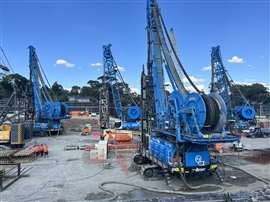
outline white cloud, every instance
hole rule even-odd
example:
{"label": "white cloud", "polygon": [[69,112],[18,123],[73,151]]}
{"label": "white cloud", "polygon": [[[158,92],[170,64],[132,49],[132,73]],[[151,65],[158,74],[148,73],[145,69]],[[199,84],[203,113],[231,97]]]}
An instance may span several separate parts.
{"label": "white cloud", "polygon": [[73,64],[64,59],[57,59],[55,63],[55,65],[63,65],[67,68],[71,68],[75,67],[75,64]]}
{"label": "white cloud", "polygon": [[202,69],[200,70],[205,71],[210,71],[211,70],[211,66],[210,65],[208,66],[202,67]]}
{"label": "white cloud", "polygon": [[[190,78],[192,81],[196,86],[199,90],[203,90],[203,91],[207,92],[208,90],[206,86],[207,84],[206,85],[207,81],[205,79],[193,76],[190,76]],[[187,78],[185,77],[183,78],[183,82],[185,86],[185,88],[189,91],[194,91],[194,89],[190,84]]]}
{"label": "white cloud", "polygon": [[89,64],[91,65],[89,66],[96,67],[101,67],[102,65],[102,63],[98,62],[96,63]]}
{"label": "white cloud", "polygon": [[228,61],[230,63],[240,64],[245,62],[244,61],[243,58],[237,56],[233,56],[230,60],[229,58]]}
{"label": "white cloud", "polygon": [[131,92],[134,93],[140,94],[140,89],[139,89],[135,87],[130,87]]}
{"label": "white cloud", "polygon": [[125,67],[119,66],[117,66],[120,72],[124,72],[126,70]]}

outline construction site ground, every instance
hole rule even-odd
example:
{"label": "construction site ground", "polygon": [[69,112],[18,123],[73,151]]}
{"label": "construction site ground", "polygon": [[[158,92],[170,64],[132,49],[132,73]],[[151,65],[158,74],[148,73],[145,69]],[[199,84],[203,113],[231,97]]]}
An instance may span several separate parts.
{"label": "construction site ground", "polygon": [[[113,196],[99,188],[100,183],[107,181],[114,181],[123,182],[159,189],[170,189],[162,176],[154,178],[146,179],[141,175],[138,167],[132,164],[132,160],[135,150],[113,151],[109,151],[107,162],[90,160],[90,152],[83,150],[63,150],[68,145],[78,145],[80,146],[92,144],[99,141],[98,137],[80,135],[80,129],[91,120],[88,118],[75,118],[67,121],[65,133],[59,136],[39,137],[35,137],[32,142],[48,144],[49,148],[49,153],[48,157],[41,157],[34,161],[29,163],[23,163],[22,167],[31,167],[27,177],[23,177],[16,182],[6,190],[0,193],[0,202],[26,202],[30,201],[41,202],[53,201],[57,202],[78,201],[105,201]],[[253,150],[236,153],[229,152],[224,154],[224,161],[238,167],[242,168],[256,176],[265,180],[270,180],[270,173],[269,169],[270,163],[270,138],[265,138],[249,139],[243,138],[242,140],[247,149]],[[253,192],[270,191],[268,187],[262,182],[255,178],[241,171],[227,167],[225,167],[225,181],[223,185],[215,175],[207,175],[192,177],[188,178],[188,182],[193,185],[207,184],[211,183],[224,186],[225,192],[241,194],[245,195]],[[118,195],[116,201],[201,201],[210,201],[204,196],[198,196],[194,195],[190,196],[171,194],[159,194],[128,186],[117,184],[110,184],[105,187]],[[172,182],[172,186],[183,191],[187,191],[184,187],[180,178],[173,176]],[[214,188],[208,189],[204,189],[199,191],[210,191]],[[219,193],[216,197],[223,195],[223,193]],[[260,198],[264,200],[267,198]]]}

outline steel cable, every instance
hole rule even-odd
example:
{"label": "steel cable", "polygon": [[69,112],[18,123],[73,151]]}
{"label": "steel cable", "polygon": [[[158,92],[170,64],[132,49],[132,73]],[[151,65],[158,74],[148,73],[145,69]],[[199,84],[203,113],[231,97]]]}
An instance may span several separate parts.
{"label": "steel cable", "polygon": [[162,16],[160,12],[158,12],[158,14],[160,18],[162,24],[168,40],[171,48],[175,57],[176,60],[183,73],[188,80],[189,82],[192,86],[199,94],[203,94],[203,92],[199,90],[195,84],[193,82],[187,73],[182,64],[177,54],[175,49],[169,36],[169,34],[164,21]]}

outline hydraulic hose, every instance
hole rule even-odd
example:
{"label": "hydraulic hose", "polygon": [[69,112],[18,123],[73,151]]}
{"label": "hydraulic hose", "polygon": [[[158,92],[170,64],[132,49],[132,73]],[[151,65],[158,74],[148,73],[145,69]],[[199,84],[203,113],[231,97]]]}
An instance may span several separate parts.
{"label": "hydraulic hose", "polygon": [[[221,191],[222,191],[223,193],[224,189],[222,186],[214,184],[204,184],[196,186],[194,186],[188,183],[186,180],[185,176],[181,173],[180,174],[181,180],[182,180],[186,187],[190,189],[191,190],[196,190],[204,188],[208,188],[212,187],[217,188]],[[206,193],[210,193],[211,192],[212,194],[211,190],[210,192],[206,192]],[[215,191],[214,193],[216,193]]]}
{"label": "hydraulic hose", "polygon": [[190,186],[193,190],[198,189],[205,187],[212,187],[219,188],[219,190],[211,191],[190,192],[189,192],[177,190],[158,189],[142,186],[141,185],[137,185],[130,183],[121,182],[115,181],[104,181],[106,182],[102,182],[99,186],[100,189],[112,195],[112,197],[106,200],[111,201],[116,199],[118,195],[114,192],[108,189],[104,188],[105,185],[114,184],[124,185],[133,187],[141,189],[146,191],[164,194],[164,193],[167,194],[188,195],[199,195],[212,193],[219,193],[224,191],[224,189],[221,185],[206,184],[198,186]]}

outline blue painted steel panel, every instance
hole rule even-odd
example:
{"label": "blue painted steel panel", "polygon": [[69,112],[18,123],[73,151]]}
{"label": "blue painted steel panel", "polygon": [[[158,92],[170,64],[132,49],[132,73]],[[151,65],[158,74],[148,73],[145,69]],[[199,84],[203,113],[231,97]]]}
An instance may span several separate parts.
{"label": "blue painted steel panel", "polygon": [[194,152],[186,152],[185,155],[185,167],[195,167],[206,166],[210,164],[210,159],[209,152],[207,151],[198,151]]}
{"label": "blue painted steel panel", "polygon": [[250,120],[255,118],[256,114],[256,112],[253,106],[252,106],[245,104],[246,105],[238,106],[235,108],[235,112],[242,118],[246,120]]}
{"label": "blue painted steel panel", "polygon": [[176,150],[176,149],[175,145],[171,143],[160,138],[152,137],[151,138],[149,144],[150,152],[152,155],[162,162],[167,164],[168,165],[172,165],[173,158],[175,154]]}
{"label": "blue painted steel panel", "polygon": [[47,130],[48,128],[48,123],[43,123],[35,122],[34,125],[34,129],[40,130],[38,129],[43,130]]}
{"label": "blue painted steel panel", "polygon": [[186,117],[187,121],[188,121],[189,125],[196,125],[200,128],[199,129],[203,128],[204,125],[206,120],[206,108],[205,103],[203,99],[199,94],[194,92],[195,93],[190,93],[185,99],[185,107],[189,108],[193,110],[196,118],[196,122],[198,123],[191,123],[191,120],[193,119],[188,119],[188,117]]}
{"label": "blue painted steel panel", "polygon": [[141,122],[123,122],[121,123],[121,127],[122,129],[126,129],[131,130],[129,129],[133,130],[131,129],[135,130],[139,130],[141,127]]}
{"label": "blue painted steel panel", "polygon": [[64,119],[68,117],[68,107],[65,103],[57,102],[47,102],[43,105],[42,109],[41,118],[45,119],[52,120]]}
{"label": "blue painted steel panel", "polygon": [[136,106],[132,106],[128,108],[128,118],[134,120],[139,119],[141,116],[141,112],[140,107]]}

